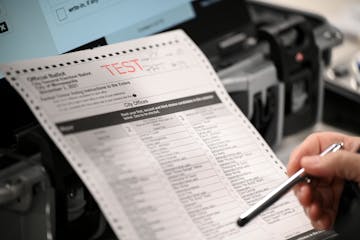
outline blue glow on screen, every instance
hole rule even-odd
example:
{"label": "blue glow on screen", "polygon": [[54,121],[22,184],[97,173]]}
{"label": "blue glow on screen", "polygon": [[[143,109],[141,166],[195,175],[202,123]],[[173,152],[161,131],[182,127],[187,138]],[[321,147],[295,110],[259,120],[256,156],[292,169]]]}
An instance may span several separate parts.
{"label": "blue glow on screen", "polygon": [[152,34],[158,32],[195,17],[190,0],[75,0],[0,0],[0,63],[55,55],[63,53],[100,38],[104,37],[109,44]]}

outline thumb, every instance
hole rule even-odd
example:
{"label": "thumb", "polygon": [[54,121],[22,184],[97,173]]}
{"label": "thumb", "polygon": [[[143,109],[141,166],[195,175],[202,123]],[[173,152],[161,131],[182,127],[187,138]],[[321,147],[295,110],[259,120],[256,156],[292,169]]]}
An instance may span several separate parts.
{"label": "thumb", "polygon": [[314,176],[325,177],[333,177],[335,176],[344,179],[354,181],[360,184],[360,154],[344,151],[332,153],[321,157],[317,156],[302,157],[301,164],[305,171],[307,173]]}

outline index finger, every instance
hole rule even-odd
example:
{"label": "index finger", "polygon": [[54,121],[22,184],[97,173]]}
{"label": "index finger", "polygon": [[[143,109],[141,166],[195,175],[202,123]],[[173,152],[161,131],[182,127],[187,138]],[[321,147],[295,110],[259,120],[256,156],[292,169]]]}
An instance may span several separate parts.
{"label": "index finger", "polygon": [[289,160],[287,168],[288,175],[290,176],[292,175],[301,168],[300,160],[304,156],[310,156],[319,154],[330,145],[336,142],[343,142],[346,149],[352,144],[350,144],[347,136],[343,134],[332,132],[321,132],[312,134],[305,139],[292,153]]}

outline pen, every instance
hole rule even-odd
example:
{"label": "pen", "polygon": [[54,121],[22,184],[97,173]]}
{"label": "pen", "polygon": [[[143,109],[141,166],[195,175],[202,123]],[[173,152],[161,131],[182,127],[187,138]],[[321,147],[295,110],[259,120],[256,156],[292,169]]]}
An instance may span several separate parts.
{"label": "pen", "polygon": [[[245,225],[247,223],[253,218],[259,214],[275,202],[297,183],[305,179],[307,176],[304,168],[302,168],[299,170],[285,181],[285,182],[280,185],[255,204],[242,214],[241,214],[239,219],[238,219],[237,223],[240,227]],[[343,143],[334,143],[324,150],[319,156],[323,156],[331,152],[335,152],[343,147]]]}

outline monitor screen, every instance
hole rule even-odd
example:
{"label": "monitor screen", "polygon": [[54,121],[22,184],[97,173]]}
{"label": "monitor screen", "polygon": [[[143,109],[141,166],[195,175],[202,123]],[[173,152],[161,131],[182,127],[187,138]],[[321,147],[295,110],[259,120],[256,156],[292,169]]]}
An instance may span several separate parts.
{"label": "monitor screen", "polygon": [[[12,62],[22,60],[56,55],[68,52],[96,47],[141,37],[172,29],[180,28],[186,31],[194,41],[200,45],[210,40],[237,30],[246,31],[252,26],[246,7],[245,1],[239,0],[94,0],[0,0],[0,63]],[[0,73],[0,111],[5,118],[0,118],[0,146],[3,139],[12,134],[12,130],[21,127],[34,120],[32,115],[24,103],[6,81]]]}
{"label": "monitor screen", "polygon": [[93,48],[97,45],[102,45],[114,43],[155,33],[171,27],[194,17],[194,12],[190,0],[137,0],[135,5],[133,0],[28,0],[24,1],[16,0],[1,0],[0,5],[0,53],[0,62],[10,62],[18,60],[61,54],[91,44]]}
{"label": "monitor screen", "polygon": [[180,27],[187,31],[196,42],[203,41],[212,37],[211,35],[230,30],[241,25],[245,26],[249,21],[243,1],[225,0],[202,0],[196,1],[184,0],[49,0],[0,0],[0,63],[49,56],[118,42],[141,37],[173,28]]}

